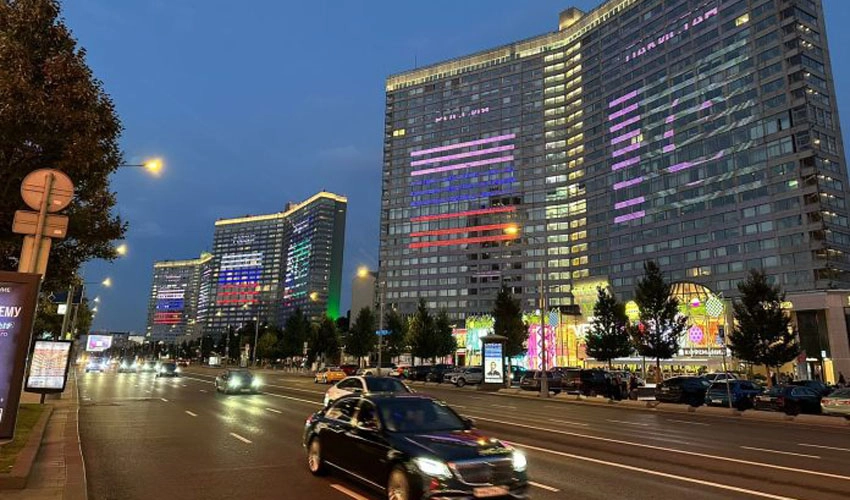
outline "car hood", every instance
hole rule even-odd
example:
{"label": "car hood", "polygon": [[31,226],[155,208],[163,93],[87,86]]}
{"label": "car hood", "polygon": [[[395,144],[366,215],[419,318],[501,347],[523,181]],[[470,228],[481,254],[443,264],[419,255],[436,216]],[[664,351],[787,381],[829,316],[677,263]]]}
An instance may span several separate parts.
{"label": "car hood", "polygon": [[513,450],[499,441],[476,430],[462,431],[439,432],[416,434],[396,434],[396,447],[413,457],[422,456],[432,456],[448,462],[488,457],[494,457],[510,455]]}

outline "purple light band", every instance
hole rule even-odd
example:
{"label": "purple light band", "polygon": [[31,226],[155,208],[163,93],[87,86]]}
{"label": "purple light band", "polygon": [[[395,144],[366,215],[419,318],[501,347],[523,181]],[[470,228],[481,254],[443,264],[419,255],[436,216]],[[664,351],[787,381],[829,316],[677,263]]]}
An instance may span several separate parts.
{"label": "purple light band", "polygon": [[514,160],[514,155],[508,155],[506,156],[469,162],[428,169],[413,171],[410,176],[417,176],[435,173],[469,168],[505,162]]}
{"label": "purple light band", "polygon": [[637,96],[639,92],[638,90],[635,90],[631,92],[610,102],[609,103],[609,108],[613,107],[624,102]]}
{"label": "purple light band", "polygon": [[641,119],[641,115],[637,115],[630,118],[614,126],[610,127],[609,132],[613,133],[622,129],[629,125],[633,124],[637,122]]}
{"label": "purple light band", "polygon": [[673,151],[676,149],[676,145],[674,144],[667,144],[669,145],[665,145],[662,150],[664,154],[665,153],[668,153]]}
{"label": "purple light band", "polygon": [[665,139],[670,138],[672,138],[674,135],[674,130],[669,130],[665,132],[663,136]]}
{"label": "purple light band", "polygon": [[616,150],[612,153],[612,157],[616,158],[617,157],[636,150],[643,146],[643,142],[638,142],[627,146],[618,150]]}
{"label": "purple light band", "polygon": [[725,154],[725,150],[721,150],[710,158],[706,157],[692,162],[682,162],[668,167],[668,172],[673,173],[681,171],[704,163],[722,158]]}
{"label": "purple light band", "polygon": [[644,196],[640,196],[635,198],[620,202],[615,204],[615,209],[617,210],[640,204],[646,201]]}
{"label": "purple light band", "polygon": [[411,162],[411,166],[417,166],[431,163],[435,163],[466,158],[486,155],[486,154],[503,152],[512,150],[516,147],[513,145],[505,145],[487,149],[483,149],[450,155],[430,158]]}
{"label": "purple light band", "polygon": [[644,217],[646,214],[644,210],[639,211],[635,212],[629,214],[618,216],[614,218],[614,223],[621,223],[625,222],[639,218]]}
{"label": "purple light band", "polygon": [[670,124],[674,122],[675,120],[675,115],[669,115],[665,120],[665,124]]}
{"label": "purple light band", "polygon": [[641,128],[636,130],[632,131],[617,137],[611,140],[611,145],[614,145],[624,141],[628,140],[641,134]]}
{"label": "purple light band", "polygon": [[640,156],[635,156],[637,157],[630,158],[626,160],[618,162],[612,165],[612,171],[614,171],[636,164],[640,162]]}
{"label": "purple light band", "polygon": [[710,108],[713,104],[714,103],[710,100],[703,102],[699,108],[700,112],[701,111],[708,108]]}
{"label": "purple light band", "polygon": [[422,150],[414,151],[409,154],[412,156],[418,156],[461,148],[474,146],[511,139],[513,139],[517,136],[514,134],[508,134],[504,135],[465,142],[443,146]]}
{"label": "purple light band", "polygon": [[636,103],[626,107],[621,110],[609,115],[608,121],[612,121],[617,118],[635,111],[638,109],[638,104]]}
{"label": "purple light band", "polygon": [[613,187],[614,190],[618,190],[626,188],[640,183],[644,181],[644,176],[640,176],[635,178],[624,181],[619,182],[614,184]]}

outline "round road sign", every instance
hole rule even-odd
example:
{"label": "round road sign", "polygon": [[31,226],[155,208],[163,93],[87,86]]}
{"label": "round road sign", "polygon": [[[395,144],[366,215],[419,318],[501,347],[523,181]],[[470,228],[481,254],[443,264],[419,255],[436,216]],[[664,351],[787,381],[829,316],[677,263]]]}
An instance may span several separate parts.
{"label": "round road sign", "polygon": [[26,204],[33,210],[40,210],[47,188],[51,174],[53,178],[49,196],[48,212],[57,212],[68,206],[74,196],[74,187],[70,178],[63,172],[53,169],[38,169],[27,175],[21,184],[21,195]]}

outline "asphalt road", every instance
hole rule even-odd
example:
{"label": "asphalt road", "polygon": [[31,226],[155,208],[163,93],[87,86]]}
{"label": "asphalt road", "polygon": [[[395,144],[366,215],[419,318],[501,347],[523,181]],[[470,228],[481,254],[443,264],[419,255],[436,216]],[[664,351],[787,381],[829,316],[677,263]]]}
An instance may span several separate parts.
{"label": "asphalt road", "polygon": [[[819,428],[794,424],[755,422],[687,414],[664,414],[514,397],[430,386],[416,389],[443,399],[464,414],[475,419],[478,427],[527,451],[534,499],[649,499],[686,497],[690,500],[744,498],[838,499],[850,497],[850,431],[838,428]],[[325,388],[308,379],[282,375],[265,375],[262,395],[217,396],[212,388],[213,370],[193,369],[179,379],[155,379],[152,375],[105,373],[79,374],[81,436],[91,499],[314,499],[379,498],[338,474],[316,479],[307,471],[300,439],[306,417],[320,407]]]}

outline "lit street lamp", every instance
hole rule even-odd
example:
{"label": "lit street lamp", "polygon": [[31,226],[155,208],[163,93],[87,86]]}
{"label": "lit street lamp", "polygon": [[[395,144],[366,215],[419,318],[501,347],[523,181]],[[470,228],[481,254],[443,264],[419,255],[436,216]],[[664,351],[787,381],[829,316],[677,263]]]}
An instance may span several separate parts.
{"label": "lit street lamp", "polygon": [[116,253],[120,256],[125,256],[128,252],[128,247],[126,243],[122,243],[115,248]]}
{"label": "lit street lamp", "polygon": [[143,168],[149,173],[154,176],[159,176],[161,173],[164,166],[164,161],[160,158],[151,158],[140,164],[125,164],[119,165],[119,168],[130,167]]}

